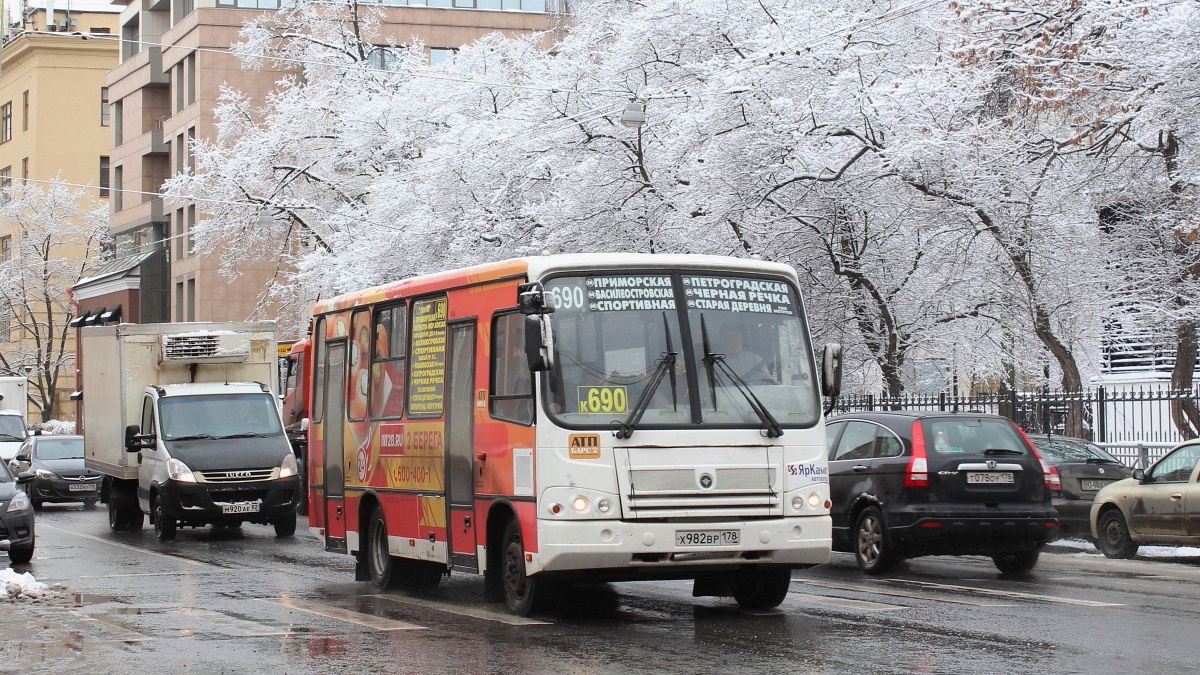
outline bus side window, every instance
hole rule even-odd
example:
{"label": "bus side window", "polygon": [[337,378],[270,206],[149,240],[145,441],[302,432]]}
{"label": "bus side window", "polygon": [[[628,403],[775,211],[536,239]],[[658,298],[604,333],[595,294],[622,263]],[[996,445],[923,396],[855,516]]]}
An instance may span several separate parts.
{"label": "bus side window", "polygon": [[402,417],[404,402],[404,385],[406,377],[405,329],[406,307],[402,304],[377,310],[375,314],[370,381],[370,416],[374,418],[393,419]]}
{"label": "bus side window", "polygon": [[492,417],[527,425],[534,422],[532,380],[524,350],[524,316],[517,312],[494,315],[492,323],[492,336],[490,372],[489,410]]}

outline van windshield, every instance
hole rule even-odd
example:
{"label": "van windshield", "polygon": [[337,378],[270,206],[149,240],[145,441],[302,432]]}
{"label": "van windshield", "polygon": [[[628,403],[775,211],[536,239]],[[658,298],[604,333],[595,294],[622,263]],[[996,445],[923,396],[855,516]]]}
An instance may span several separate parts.
{"label": "van windshield", "polygon": [[226,438],[244,436],[270,436],[282,434],[282,427],[274,399],[267,393],[247,393],[243,394],[228,394],[167,397],[159,400],[160,430],[165,440],[181,440],[191,438]]}
{"label": "van windshield", "polygon": [[0,415],[0,441],[19,440],[26,438],[26,431],[23,419],[16,415]]}

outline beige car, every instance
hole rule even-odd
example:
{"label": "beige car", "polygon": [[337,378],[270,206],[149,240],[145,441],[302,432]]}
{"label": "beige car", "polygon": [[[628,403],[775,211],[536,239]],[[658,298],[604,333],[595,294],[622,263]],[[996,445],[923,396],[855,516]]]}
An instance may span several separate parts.
{"label": "beige car", "polygon": [[1109,558],[1132,558],[1141,545],[1200,545],[1200,485],[1197,481],[1200,470],[1200,439],[1194,439],[1176,447],[1144,471],[1136,470],[1132,477],[1112,483],[1097,492],[1090,515],[1092,533],[1101,551]]}

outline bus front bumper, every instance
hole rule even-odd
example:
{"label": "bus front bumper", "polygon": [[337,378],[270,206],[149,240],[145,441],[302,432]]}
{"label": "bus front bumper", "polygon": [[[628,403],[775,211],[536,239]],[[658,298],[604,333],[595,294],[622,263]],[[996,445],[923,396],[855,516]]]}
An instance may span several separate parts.
{"label": "bus front bumper", "polygon": [[690,576],[686,568],[695,568],[693,573],[702,573],[706,568],[760,564],[808,567],[829,562],[831,546],[831,518],[825,515],[709,523],[673,523],[599,520],[557,521],[538,520],[538,552],[529,554],[526,565],[527,573],[593,570],[624,570],[631,577],[652,578],[670,570],[677,570],[680,579]]}

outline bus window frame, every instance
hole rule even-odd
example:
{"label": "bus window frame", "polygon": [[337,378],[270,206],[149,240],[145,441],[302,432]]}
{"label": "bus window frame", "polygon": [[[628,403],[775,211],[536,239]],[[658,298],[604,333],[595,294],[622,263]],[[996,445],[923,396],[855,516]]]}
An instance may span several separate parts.
{"label": "bus window frame", "polygon": [[[404,419],[407,409],[407,400],[409,345],[407,334],[409,317],[408,298],[401,298],[372,305],[373,309],[371,326],[372,330],[372,344],[369,366],[372,372],[369,376],[369,391],[367,415],[369,420],[397,420]],[[374,414],[375,407],[374,366],[379,363],[382,376],[385,372],[384,363],[404,362],[404,389],[401,393],[399,413],[395,415],[386,415],[386,401],[381,404],[382,408],[379,415]],[[389,329],[389,344],[399,342],[401,355],[382,359],[378,358],[377,341],[374,336],[378,326],[378,318],[384,312],[398,310],[403,313],[401,328],[403,334],[397,342],[392,333],[395,322],[394,318]]]}
{"label": "bus window frame", "polygon": [[[448,341],[450,316],[449,289],[409,298],[409,312],[407,317],[406,334],[406,353],[409,357],[405,378],[405,418],[412,420],[430,420],[441,419],[445,416],[446,404],[446,380],[445,375],[447,367]],[[413,386],[412,379],[414,370],[411,356],[414,352],[412,347],[415,309],[419,302],[442,299],[446,305],[446,316],[443,321],[442,370],[442,388],[440,404],[438,412],[421,412],[415,413],[411,410]]]}
{"label": "bus window frame", "polygon": [[[495,311],[491,319],[489,346],[489,360],[488,411],[491,418],[525,426],[534,426],[536,422],[536,375],[528,370],[527,362],[525,366],[529,390],[528,394],[498,394],[498,364],[509,356],[509,349],[501,354],[497,347],[498,326],[501,320],[505,320],[515,316],[520,327],[520,334],[518,344],[522,348],[521,355],[524,361],[524,315],[519,313],[518,308],[508,308]],[[507,401],[529,401],[527,420],[519,416],[509,416],[497,411],[497,403]],[[511,339],[511,334],[505,334],[506,341]]]}
{"label": "bus window frame", "polygon": [[313,335],[312,352],[313,371],[311,384],[312,390],[310,399],[312,419],[311,423],[315,424],[322,423],[324,419],[324,391],[327,374],[325,370],[324,358],[327,347],[326,326],[326,316],[322,315],[316,319]]}

